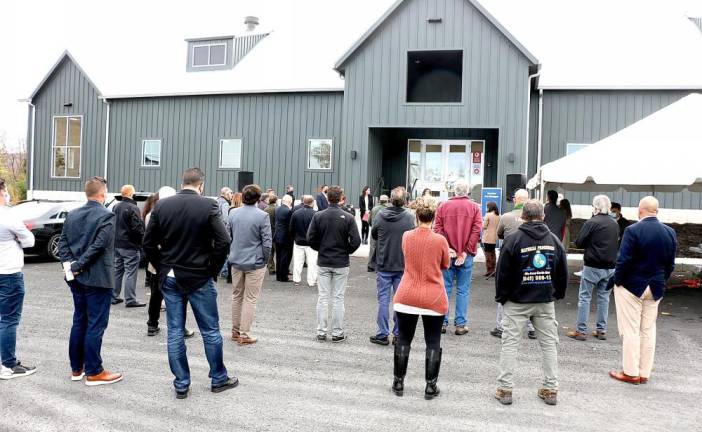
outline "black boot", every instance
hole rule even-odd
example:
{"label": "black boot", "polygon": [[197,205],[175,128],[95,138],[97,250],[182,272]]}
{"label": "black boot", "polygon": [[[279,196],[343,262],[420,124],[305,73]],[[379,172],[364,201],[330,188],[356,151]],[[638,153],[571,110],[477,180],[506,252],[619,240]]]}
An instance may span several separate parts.
{"label": "black boot", "polygon": [[406,375],[410,350],[410,346],[400,345],[396,345],[394,351],[394,378],[392,387],[392,391],[398,396],[403,396],[404,384],[404,379]]}
{"label": "black boot", "polygon": [[425,392],[425,399],[429,400],[432,399],[440,394],[440,390],[437,386],[437,382],[441,363],[442,349],[426,349],[425,372],[426,385]]}

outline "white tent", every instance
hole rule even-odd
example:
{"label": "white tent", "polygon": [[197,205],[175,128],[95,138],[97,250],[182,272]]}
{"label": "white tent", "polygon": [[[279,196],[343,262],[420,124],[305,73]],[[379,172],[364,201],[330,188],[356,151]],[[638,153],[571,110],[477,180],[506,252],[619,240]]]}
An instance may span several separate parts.
{"label": "white tent", "polygon": [[534,189],[540,186],[542,190],[558,187],[571,191],[610,191],[622,188],[634,192],[677,192],[686,188],[691,191],[702,191],[702,94],[693,93],[618,132],[565,157],[543,165],[535,177],[529,181],[528,188]]}

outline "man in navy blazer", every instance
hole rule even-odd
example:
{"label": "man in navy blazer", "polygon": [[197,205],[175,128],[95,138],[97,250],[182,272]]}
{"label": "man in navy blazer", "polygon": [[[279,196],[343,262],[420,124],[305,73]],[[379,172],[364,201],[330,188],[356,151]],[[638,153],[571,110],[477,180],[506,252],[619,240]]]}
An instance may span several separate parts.
{"label": "man in navy blazer", "polygon": [[327,196],[328,187],[327,185],[323,185],[320,187],[320,191],[315,199],[317,207],[317,210],[320,211],[324,210],[329,207],[329,202]]}
{"label": "man in navy blazer", "polygon": [[659,203],[657,199],[649,195],[639,202],[639,221],[625,229],[613,279],[619,332],[622,338],[623,348],[622,359],[623,371],[610,371],[610,376],[617,380],[633,384],[647,384],[651,372],[655,351],[656,333],[656,320],[658,312],[658,306],[664,294],[667,281],[674,269],[677,241],[675,231],[658,220],[657,216]]}
{"label": "man in navy blazer", "polygon": [[74,313],[69,345],[69,354],[73,381],[80,381],[86,375],[86,385],[92,386],[115,383],[122,379],[122,374],[108,372],[102,367],[101,350],[103,334],[107,327],[115,279],[114,254],[115,215],[103,206],[107,192],[107,182],[102,177],[93,177],[85,183],[85,193],[88,200],[86,204],[70,212],[65,221],[59,243],[59,255],[65,271],[67,283],[71,289],[74,301]]}

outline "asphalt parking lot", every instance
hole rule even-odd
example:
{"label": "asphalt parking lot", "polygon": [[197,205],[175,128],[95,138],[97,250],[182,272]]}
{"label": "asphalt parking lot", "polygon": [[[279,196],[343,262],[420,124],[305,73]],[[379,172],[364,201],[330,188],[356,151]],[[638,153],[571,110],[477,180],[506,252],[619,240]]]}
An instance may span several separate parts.
{"label": "asphalt parking lot", "polygon": [[[566,299],[556,305],[562,335],[559,350],[560,383],[559,404],[555,407],[546,406],[535,396],[540,383],[540,355],[536,341],[522,340],[514,405],[505,408],[493,399],[500,342],[488,334],[494,325],[494,285],[475,275],[470,310],[471,332],[465,336],[446,335],[443,339],[444,359],[439,380],[442,396],[432,401],[424,401],[424,349],[420,326],[411,356],[404,398],[392,396],[392,347],[371,346],[367,337],[374,332],[376,307],[374,275],[365,271],[364,260],[354,258],[346,303],[346,324],[349,340],[341,345],[315,341],[316,290],[279,283],[267,276],[253,331],[260,340],[255,346],[240,347],[229,340],[231,287],[218,283],[221,327],[225,338],[225,361],[229,371],[241,380],[239,388],[216,395],[209,391],[208,371],[200,336],[187,342],[193,381],[189,399],[181,401],[174,397],[167,360],[165,327],[158,337],[146,337],[146,310],[114,306],[102,350],[106,369],[124,372],[125,380],[112,386],[90,387],[71,381],[67,350],[73,303],[57,264],[30,259],[25,268],[26,294],[23,317],[18,336],[18,358],[39,368],[34,376],[0,383],[0,431],[282,431],[286,430],[387,431],[423,430],[529,431],[558,430],[581,431],[685,431],[700,430],[702,385],[702,291],[670,291],[662,303],[658,323],[658,346],[652,379],[647,386],[634,386],[611,381],[606,372],[619,367],[621,352],[612,302],[609,340],[578,342],[564,337],[565,327],[574,325],[577,303],[577,285],[571,285]],[[141,272],[138,293],[141,300],[147,300]],[[484,267],[477,263],[475,273],[482,274]]]}

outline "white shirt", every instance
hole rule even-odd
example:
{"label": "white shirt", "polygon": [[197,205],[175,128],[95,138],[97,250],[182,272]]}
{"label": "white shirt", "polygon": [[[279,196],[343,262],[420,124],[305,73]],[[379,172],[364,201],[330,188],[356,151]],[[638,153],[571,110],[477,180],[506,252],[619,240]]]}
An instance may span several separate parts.
{"label": "white shirt", "polygon": [[17,217],[11,212],[9,207],[3,206],[0,209],[0,258],[0,274],[12,274],[21,272],[24,264],[24,255],[23,248],[28,248],[34,246],[35,242],[34,235],[27,229],[22,220]]}
{"label": "white shirt", "polygon": [[395,303],[393,306],[395,312],[397,312],[414,315],[440,316],[444,315],[439,313],[432,310],[406,305],[399,303]]}

